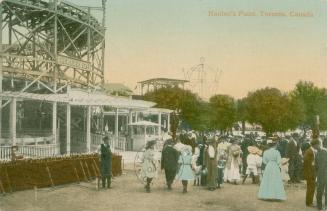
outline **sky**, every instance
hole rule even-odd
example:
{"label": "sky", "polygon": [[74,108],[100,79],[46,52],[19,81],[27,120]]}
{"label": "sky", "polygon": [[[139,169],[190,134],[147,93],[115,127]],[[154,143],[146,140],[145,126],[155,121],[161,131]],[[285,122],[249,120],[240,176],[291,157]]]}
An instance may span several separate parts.
{"label": "sky", "polygon": [[[245,97],[248,92],[268,86],[278,88],[284,91],[290,91],[300,79],[314,82],[318,87],[327,87],[327,0],[177,0],[122,0],[109,0],[107,4],[106,23],[107,28],[106,39],[106,52],[105,81],[123,83],[136,92],[135,87],[137,82],[151,78],[160,77],[183,79],[191,79],[190,85],[205,98],[215,94],[227,94],[237,98]],[[101,0],[69,0],[80,5],[88,5],[97,6],[101,5]],[[200,57],[205,57],[203,70],[207,73],[200,77],[198,68],[190,74],[191,68],[200,64]],[[210,16],[208,11],[229,13],[233,13],[237,16]],[[290,17],[291,12],[301,12],[307,14],[311,17]],[[267,13],[283,13],[288,16],[267,16]],[[244,12],[251,12],[253,16],[245,16]],[[203,82],[203,88],[199,89],[201,78]]]}

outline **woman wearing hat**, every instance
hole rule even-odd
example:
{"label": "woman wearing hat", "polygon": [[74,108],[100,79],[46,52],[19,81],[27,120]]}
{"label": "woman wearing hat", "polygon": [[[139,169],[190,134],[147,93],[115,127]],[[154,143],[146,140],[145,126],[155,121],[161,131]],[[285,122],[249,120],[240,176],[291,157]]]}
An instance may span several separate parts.
{"label": "woman wearing hat", "polygon": [[269,149],[264,152],[263,157],[263,163],[266,164],[265,170],[263,176],[262,182],[261,182],[258,194],[258,198],[260,199],[269,200],[286,200],[286,194],[284,188],[280,169],[281,161],[281,156],[278,150],[276,150],[276,146],[277,140],[275,139],[268,139],[267,143],[269,147]]}
{"label": "woman wearing hat", "polygon": [[237,140],[236,138],[232,138],[230,142],[232,144],[228,147],[227,152],[227,159],[224,177],[224,180],[227,182],[231,182],[235,184],[237,184],[240,180],[240,175],[239,166],[241,165],[241,161],[240,157],[241,153],[241,149],[239,145],[237,144]]}
{"label": "woman wearing hat", "polygon": [[179,158],[178,162],[180,166],[178,172],[175,178],[182,181],[183,189],[183,193],[186,193],[187,191],[188,180],[194,180],[194,175],[191,165],[192,167],[192,147],[188,145],[184,145],[181,149],[181,154],[179,157]]}
{"label": "woman wearing hat", "polygon": [[154,151],[154,147],[156,143],[156,141],[154,140],[152,141],[148,141],[146,145],[144,154],[143,155],[143,162],[141,172],[141,174],[146,182],[145,188],[148,193],[150,192],[150,185],[153,179],[156,175],[156,171],[157,171],[155,155]]}

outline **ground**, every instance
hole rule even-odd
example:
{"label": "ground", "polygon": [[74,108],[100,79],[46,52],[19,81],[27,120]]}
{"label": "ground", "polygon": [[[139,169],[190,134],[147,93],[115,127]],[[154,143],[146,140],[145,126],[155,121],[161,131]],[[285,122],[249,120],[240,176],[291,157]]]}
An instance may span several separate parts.
{"label": "ground", "polygon": [[296,186],[286,186],[288,200],[284,202],[270,202],[258,200],[256,196],[259,186],[251,184],[250,179],[243,185],[234,185],[226,184],[220,189],[213,191],[209,191],[202,187],[193,186],[193,184],[189,184],[189,192],[185,194],[182,193],[182,186],[179,182],[175,182],[172,191],[166,191],[163,172],[159,173],[158,179],[154,180],[151,193],[145,193],[143,185],[137,179],[133,170],[132,166],[126,168],[123,175],[118,177],[114,178],[111,189],[97,191],[95,181],[56,187],[52,188],[38,189],[35,201],[35,190],[30,190],[18,192],[0,197],[0,211],[9,211],[13,210],[18,211],[22,210],[27,211],[50,211],[97,210],[115,210],[119,211],[136,210],[151,210],[155,211],[164,210],[207,210],[254,211],[261,210],[265,211],[273,210],[298,211],[315,210],[314,208],[305,208],[305,187],[304,183]]}

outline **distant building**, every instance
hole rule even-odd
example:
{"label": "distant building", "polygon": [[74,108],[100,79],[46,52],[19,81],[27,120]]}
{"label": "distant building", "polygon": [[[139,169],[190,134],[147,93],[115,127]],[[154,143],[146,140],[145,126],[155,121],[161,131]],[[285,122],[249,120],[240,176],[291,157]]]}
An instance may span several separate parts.
{"label": "distant building", "polygon": [[112,95],[125,96],[131,96],[133,93],[133,91],[129,88],[123,84],[119,83],[107,83],[103,85],[104,91],[105,89],[106,94]]}
{"label": "distant building", "polygon": [[186,80],[175,79],[163,78],[152,78],[154,79],[150,79],[143,81],[138,82],[138,83],[140,86],[140,95],[144,96],[143,95],[148,92],[162,88],[175,87],[184,88],[185,83],[190,82]]}

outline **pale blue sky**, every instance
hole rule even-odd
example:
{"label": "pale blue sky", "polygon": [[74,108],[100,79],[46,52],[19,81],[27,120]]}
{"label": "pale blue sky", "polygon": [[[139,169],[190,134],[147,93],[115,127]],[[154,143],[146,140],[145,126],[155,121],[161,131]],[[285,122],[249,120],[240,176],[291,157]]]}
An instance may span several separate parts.
{"label": "pale blue sky", "polygon": [[[206,63],[215,69],[219,67],[223,72],[216,88],[210,87],[207,92],[207,97],[215,92],[240,97],[245,96],[250,91],[267,86],[273,86],[287,91],[292,88],[298,80],[310,80],[321,86],[327,86],[327,1],[317,0],[169,0],[162,1],[143,0],[112,0],[107,2],[107,32],[106,79],[110,82],[122,82],[134,89],[137,81],[155,77],[170,77],[184,79],[182,68],[187,69],[199,63],[199,57],[206,57]],[[278,17],[260,17],[260,10],[273,12],[308,11],[314,14],[312,18]],[[258,17],[208,17],[209,10],[224,11],[257,11]],[[70,0],[81,5],[89,5],[100,6],[102,0]],[[210,78],[206,81],[211,82]]]}

